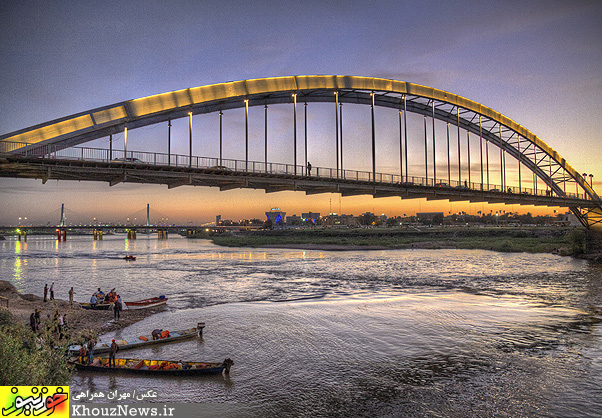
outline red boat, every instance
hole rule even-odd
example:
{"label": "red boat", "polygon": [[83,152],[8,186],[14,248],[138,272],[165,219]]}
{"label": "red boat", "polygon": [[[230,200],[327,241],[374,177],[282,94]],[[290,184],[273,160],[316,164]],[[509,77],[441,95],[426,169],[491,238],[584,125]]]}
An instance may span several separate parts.
{"label": "red boat", "polygon": [[128,302],[124,302],[127,308],[131,310],[148,308],[155,307],[166,304],[168,299],[164,295],[157,297],[155,297],[138,301]]}

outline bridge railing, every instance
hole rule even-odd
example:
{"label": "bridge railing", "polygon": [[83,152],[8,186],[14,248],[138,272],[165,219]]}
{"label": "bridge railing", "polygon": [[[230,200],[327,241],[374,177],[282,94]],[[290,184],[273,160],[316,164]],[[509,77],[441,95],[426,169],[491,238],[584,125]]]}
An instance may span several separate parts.
{"label": "bridge railing", "polygon": [[[186,167],[205,169],[211,169],[241,172],[287,175],[297,175],[321,178],[371,182],[374,181],[378,183],[413,186],[436,187],[443,190],[456,189],[462,189],[474,191],[485,191],[495,193],[519,194],[550,197],[555,196],[550,189],[538,189],[513,186],[503,188],[499,185],[474,182],[440,179],[384,173],[373,173],[369,171],[351,170],[347,169],[341,170],[325,167],[312,167],[311,172],[305,166],[281,163],[250,161],[195,156],[130,150],[111,150],[103,148],[79,147],[59,148],[54,144],[37,145],[33,148],[27,148],[31,144],[0,141],[0,153],[13,154],[20,150],[17,154],[29,157],[36,157],[54,159],[70,159],[111,163],[121,163],[147,165]],[[564,197],[582,199],[587,199],[587,195],[583,194],[566,192]]]}

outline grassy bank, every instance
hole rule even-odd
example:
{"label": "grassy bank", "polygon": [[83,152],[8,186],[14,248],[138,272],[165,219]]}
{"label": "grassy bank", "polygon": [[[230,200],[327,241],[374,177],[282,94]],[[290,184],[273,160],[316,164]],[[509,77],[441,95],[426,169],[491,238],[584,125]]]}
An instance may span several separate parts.
{"label": "grassy bank", "polygon": [[508,252],[556,253],[564,255],[574,255],[583,251],[583,231],[573,229],[557,228],[426,228],[420,229],[380,228],[370,229],[360,228],[354,229],[274,230],[241,232],[234,235],[220,235],[211,237],[216,245],[239,247],[300,247],[332,249],[381,248],[399,249],[420,248],[439,249],[444,248],[479,249]]}

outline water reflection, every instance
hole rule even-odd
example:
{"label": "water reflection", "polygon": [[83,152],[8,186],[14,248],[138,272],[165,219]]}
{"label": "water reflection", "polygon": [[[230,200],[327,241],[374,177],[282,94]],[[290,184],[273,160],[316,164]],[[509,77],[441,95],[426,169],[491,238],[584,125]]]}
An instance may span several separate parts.
{"label": "water reflection", "polygon": [[[97,287],[118,289],[127,301],[166,293],[170,309],[114,334],[121,339],[147,334],[155,328],[178,330],[202,321],[207,323],[203,339],[121,353],[122,357],[218,361],[230,356],[235,362],[231,375],[187,380],[140,377],[77,374],[73,388],[102,390],[159,388],[162,402],[231,402],[263,407],[261,416],[306,416],[316,414],[342,416],[562,416],[602,415],[598,397],[602,384],[602,325],[589,307],[602,305],[602,269],[578,260],[547,255],[494,253],[486,251],[429,250],[350,252],[271,249],[233,249],[217,247],[205,241],[171,238],[165,242],[142,237],[122,243],[122,237],[110,237],[96,244],[88,237],[75,237],[60,247],[32,238],[27,246],[11,242],[0,247],[0,278],[16,282],[15,272],[18,265],[21,292],[41,294],[44,282],[54,280],[58,289],[73,286],[83,302]],[[137,262],[126,264],[122,258],[124,248],[139,257]]]}

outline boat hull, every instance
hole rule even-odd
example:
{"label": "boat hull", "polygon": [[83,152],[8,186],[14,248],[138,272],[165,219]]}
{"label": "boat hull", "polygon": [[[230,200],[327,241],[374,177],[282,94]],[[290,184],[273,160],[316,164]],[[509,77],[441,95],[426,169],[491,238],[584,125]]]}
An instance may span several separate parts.
{"label": "boat hull", "polygon": [[[199,335],[199,328],[189,328],[191,329],[170,332],[170,336],[169,337],[153,340],[152,336],[143,336],[147,340],[140,339],[128,341],[122,340],[117,341],[120,350],[124,350],[168,343],[191,339]],[[98,354],[106,353],[110,351],[110,344],[104,343],[93,348],[93,353]],[[69,347],[70,353],[77,354],[82,346],[78,345],[73,345]]]}
{"label": "boat hull", "polygon": [[89,303],[80,303],[80,306],[85,309],[94,310],[110,310],[113,306],[113,304],[106,304],[104,303],[93,306]]}
{"label": "boat hull", "polygon": [[131,302],[124,302],[127,309],[132,310],[150,308],[159,306],[167,304],[167,298],[152,298],[146,300]]}
{"label": "boat hull", "polygon": [[[149,365],[165,362],[165,360],[151,360],[129,359],[115,359],[116,367],[108,367],[109,358],[101,358],[103,366],[86,365],[75,361],[70,362],[79,370],[107,373],[133,374],[142,375],[169,376],[185,376],[221,374],[226,368],[223,363],[200,363],[192,362],[188,363],[193,367],[188,369],[180,368],[167,370],[153,369],[148,368]],[[145,368],[137,369],[125,366],[125,363],[131,362],[135,363],[143,360],[146,364]],[[200,368],[195,368],[196,365],[204,365]]]}

